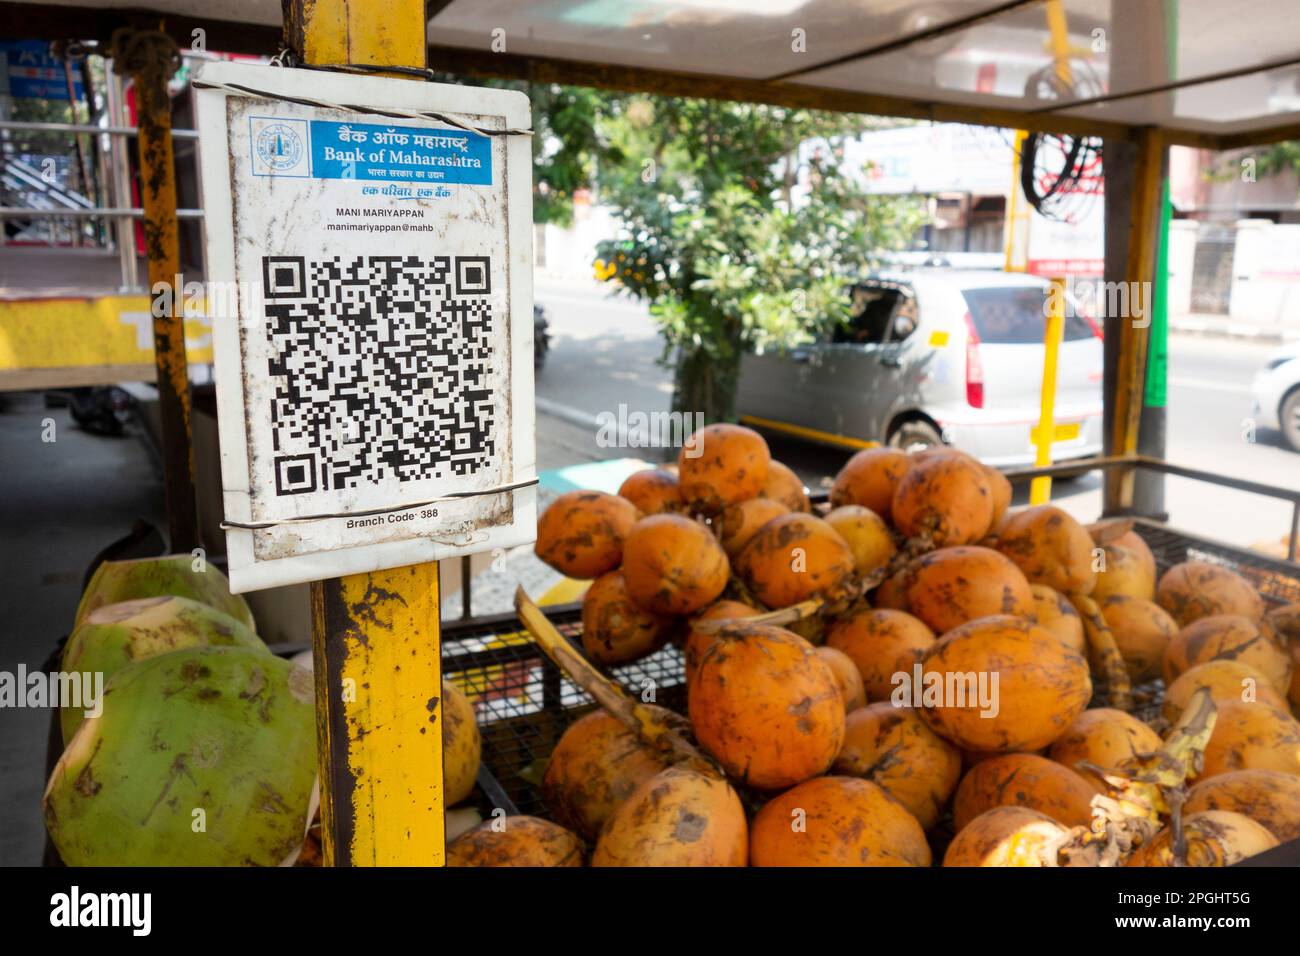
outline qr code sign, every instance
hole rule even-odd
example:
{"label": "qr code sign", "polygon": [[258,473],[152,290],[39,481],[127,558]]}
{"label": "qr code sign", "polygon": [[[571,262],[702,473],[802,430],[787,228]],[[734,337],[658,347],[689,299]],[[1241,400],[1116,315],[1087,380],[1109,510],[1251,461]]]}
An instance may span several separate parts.
{"label": "qr code sign", "polygon": [[492,461],[497,447],[495,398],[489,377],[499,358],[494,354],[490,256],[355,256],[314,260],[290,256],[267,256],[263,258],[266,336],[270,347],[267,372],[273,389],[269,410],[277,496],[355,488],[365,483],[378,484],[471,475]]}

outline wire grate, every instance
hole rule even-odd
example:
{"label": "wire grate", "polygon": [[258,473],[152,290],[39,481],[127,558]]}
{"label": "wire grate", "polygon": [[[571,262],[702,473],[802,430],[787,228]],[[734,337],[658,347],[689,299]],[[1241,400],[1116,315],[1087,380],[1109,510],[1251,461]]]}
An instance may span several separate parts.
{"label": "wire grate", "polygon": [[[443,670],[445,678],[459,686],[474,704],[482,738],[483,763],[513,806],[505,810],[546,816],[538,785],[553,747],[571,722],[595,706],[591,697],[565,677],[537,647],[512,614],[444,626]],[[644,659],[605,670],[607,675],[636,696],[679,711],[685,707],[684,662],[679,648],[669,644]],[[564,637],[580,648],[581,613],[579,604],[545,609],[548,617]],[[493,801],[482,792],[479,809],[494,810]]]}
{"label": "wire grate", "polygon": [[1148,544],[1156,561],[1158,572],[1162,574],[1170,567],[1183,561],[1196,560],[1221,565],[1238,573],[1250,581],[1271,605],[1300,602],[1300,566],[1246,550],[1238,549],[1177,531],[1156,523],[1143,521],[1138,523],[1135,529]]}

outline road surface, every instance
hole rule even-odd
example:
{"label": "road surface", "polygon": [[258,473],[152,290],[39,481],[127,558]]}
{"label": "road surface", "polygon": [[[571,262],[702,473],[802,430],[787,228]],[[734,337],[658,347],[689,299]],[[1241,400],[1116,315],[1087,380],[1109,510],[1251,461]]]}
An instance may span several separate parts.
{"label": "road surface", "polygon": [[[538,279],[536,299],[547,308],[553,339],[547,364],[537,382],[540,468],[580,461],[619,457],[661,458],[661,450],[602,446],[592,419],[602,412],[618,417],[620,408],[648,413],[670,408],[672,372],[658,364],[663,345],[646,307],[632,300],[608,297],[607,288],[593,283]],[[1284,487],[1300,487],[1300,455],[1286,449],[1277,433],[1257,430],[1250,419],[1249,383],[1271,346],[1247,341],[1180,335],[1170,340],[1168,461]],[[1286,503],[1180,478],[1167,478],[1166,501],[1172,526],[1242,547],[1280,538],[1289,531],[1290,507]],[[847,456],[845,452],[769,436],[774,455],[794,467],[813,490],[827,485]],[[1101,505],[1100,476],[1095,474],[1056,484],[1053,499],[1082,520],[1095,520]]]}

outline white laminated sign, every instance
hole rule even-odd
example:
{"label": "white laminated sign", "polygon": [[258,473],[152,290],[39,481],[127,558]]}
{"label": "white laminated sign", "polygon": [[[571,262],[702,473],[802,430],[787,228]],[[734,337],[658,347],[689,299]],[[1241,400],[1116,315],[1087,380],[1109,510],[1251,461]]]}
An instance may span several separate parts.
{"label": "white laminated sign", "polygon": [[534,538],[536,508],[532,345],[530,112],[526,97],[514,92],[244,64],[209,63],[195,81],[205,217],[209,314],[213,316],[221,460],[230,580],[237,592],[410,564],[526,543]]}

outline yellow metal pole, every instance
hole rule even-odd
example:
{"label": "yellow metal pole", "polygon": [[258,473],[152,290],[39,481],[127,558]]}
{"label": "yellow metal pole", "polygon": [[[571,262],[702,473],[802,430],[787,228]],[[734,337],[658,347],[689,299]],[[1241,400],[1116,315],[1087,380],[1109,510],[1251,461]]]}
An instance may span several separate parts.
{"label": "yellow metal pole", "polygon": [[1072,72],[1069,61],[1071,50],[1068,34],[1067,17],[1061,0],[1047,0],[1045,11],[1050,34],[1049,44],[1054,58],[1054,72],[1064,88],[1069,88],[1072,84]]}
{"label": "yellow metal pole", "polygon": [[[1041,391],[1039,424],[1032,435],[1036,449],[1035,465],[1040,467],[1050,465],[1052,461],[1051,452],[1055,436],[1054,408],[1057,384],[1057,375],[1060,343],[1063,337],[1066,286],[1064,278],[1052,278],[1047,301],[1046,329],[1044,341],[1045,351]],[[1046,504],[1050,499],[1052,483],[1050,475],[1033,478],[1031,484],[1030,505]]]}
{"label": "yellow metal pole", "polygon": [[113,34],[112,49],[116,72],[134,77],[137,101],[140,180],[148,274],[151,291],[164,284],[172,294],[155,298],[153,305],[154,351],[160,415],[165,496],[170,548],[177,553],[189,552],[199,544],[191,427],[191,407],[181,294],[176,282],[180,268],[175,173],[171,128],[171,104],[167,85],[181,63],[175,41],[162,32],[121,28]]}
{"label": "yellow metal pole", "polygon": [[[1125,268],[1126,296],[1119,298],[1129,304],[1128,315],[1119,316],[1120,339],[1114,401],[1112,454],[1128,457],[1136,455],[1149,339],[1152,279],[1155,271],[1155,255],[1160,214],[1161,178],[1164,143],[1158,131],[1147,127],[1137,133],[1135,161]],[[1135,472],[1130,467],[1107,472],[1104,499],[1105,512],[1110,514],[1131,510]]]}
{"label": "yellow metal pole", "polygon": [[1023,130],[1017,130],[1014,138],[1012,172],[1007,208],[1007,227],[1004,257],[1004,272],[1025,272],[1024,266],[1019,260],[1017,252],[1020,221],[1019,201],[1021,192],[1019,172],[1019,167],[1028,133]]}
{"label": "yellow metal pole", "polygon": [[[317,582],[311,586],[324,856],[327,865],[443,865],[444,828],[438,564],[430,563]],[[424,0],[284,0],[285,44],[306,63],[425,67],[427,60]]]}
{"label": "yellow metal pole", "polygon": [[[1004,272],[1026,272],[1026,265],[1020,261],[1018,250],[1023,218],[1026,228],[1032,223],[1031,214],[1020,210],[1020,163],[1028,133],[1024,130],[1016,130],[1014,141],[1012,179],[1007,208],[1007,229],[1004,253]],[[1072,71],[1069,58],[1072,51],[1069,41],[1066,15],[1060,0],[1047,0],[1045,11],[1050,36],[1048,45],[1053,55],[1055,75],[1064,89],[1072,85]],[[1025,243],[1028,248],[1026,235]]]}

